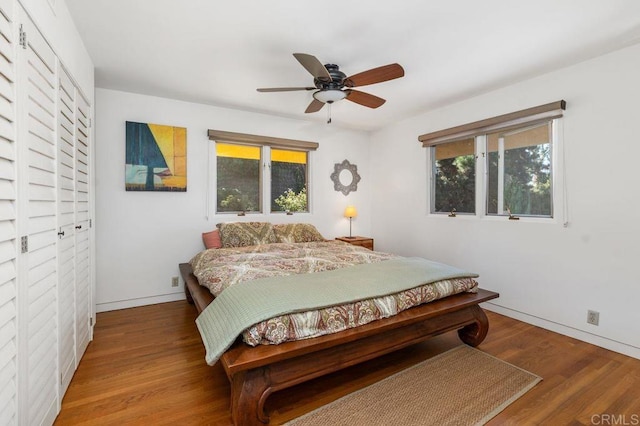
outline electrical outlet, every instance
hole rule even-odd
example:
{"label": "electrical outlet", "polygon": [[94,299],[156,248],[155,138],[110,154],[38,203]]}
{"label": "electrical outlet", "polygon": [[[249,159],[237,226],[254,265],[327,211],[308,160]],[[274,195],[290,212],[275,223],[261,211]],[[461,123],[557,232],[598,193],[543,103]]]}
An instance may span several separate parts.
{"label": "electrical outlet", "polygon": [[599,312],[596,311],[588,310],[587,317],[587,323],[590,324],[597,326],[599,325]]}
{"label": "electrical outlet", "polygon": [[176,277],[172,277],[171,284],[172,287],[178,287],[179,285],[179,277],[175,276]]}

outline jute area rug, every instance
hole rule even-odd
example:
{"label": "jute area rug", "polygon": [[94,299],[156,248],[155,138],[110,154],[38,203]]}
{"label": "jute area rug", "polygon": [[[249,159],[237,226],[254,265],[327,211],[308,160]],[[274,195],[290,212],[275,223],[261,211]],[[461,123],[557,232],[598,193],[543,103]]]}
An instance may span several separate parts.
{"label": "jute area rug", "polygon": [[483,425],[543,379],[537,376],[466,345],[462,345],[411,367],[374,384],[348,395],[288,423],[293,426],[316,425],[438,425]]}

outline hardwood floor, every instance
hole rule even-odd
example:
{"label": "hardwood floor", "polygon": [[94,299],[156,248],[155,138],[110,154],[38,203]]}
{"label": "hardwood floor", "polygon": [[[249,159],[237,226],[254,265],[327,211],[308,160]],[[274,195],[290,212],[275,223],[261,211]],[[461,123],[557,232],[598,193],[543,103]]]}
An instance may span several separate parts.
{"label": "hardwood floor", "polygon": [[[230,425],[229,410],[229,384],[220,364],[210,367],[204,363],[204,350],[194,322],[196,315],[195,307],[181,301],[98,314],[93,340],[81,362],[63,401],[56,425]],[[617,424],[640,425],[640,361],[487,311],[491,330],[479,349],[541,376],[544,380],[492,420],[488,424],[600,425]],[[282,423],[390,375],[415,363],[460,344],[456,333],[448,333],[415,346],[272,395],[266,403],[272,424]]]}

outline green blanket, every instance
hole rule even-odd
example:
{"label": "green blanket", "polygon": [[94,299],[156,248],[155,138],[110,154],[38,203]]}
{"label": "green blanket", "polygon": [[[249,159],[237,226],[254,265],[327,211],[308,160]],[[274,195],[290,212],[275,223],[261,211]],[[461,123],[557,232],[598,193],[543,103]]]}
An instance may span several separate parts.
{"label": "green blanket", "polygon": [[399,258],[371,264],[364,264],[336,270],[317,273],[266,278],[239,283],[225,290],[195,319],[206,350],[206,362],[212,366],[244,330],[255,324],[267,319],[288,313],[305,311],[393,294],[429,283],[452,278],[477,277],[477,275],[450,266],[419,258]]}

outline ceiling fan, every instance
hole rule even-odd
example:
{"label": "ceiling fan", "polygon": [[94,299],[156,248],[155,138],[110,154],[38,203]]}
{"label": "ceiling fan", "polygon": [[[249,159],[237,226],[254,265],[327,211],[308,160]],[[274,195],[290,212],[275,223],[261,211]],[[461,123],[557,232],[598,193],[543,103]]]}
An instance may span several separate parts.
{"label": "ceiling fan", "polygon": [[330,105],[334,102],[345,99],[370,108],[377,108],[386,103],[385,99],[367,93],[352,89],[353,88],[382,82],[402,77],[404,76],[404,69],[397,63],[387,65],[371,69],[348,77],[340,70],[338,65],[332,64],[323,65],[315,56],[302,53],[294,53],[293,55],[300,63],[314,78],[314,87],[257,88],[257,92],[306,91],[315,90],[312,101],[304,112],[311,113],[321,110],[326,103]]}

